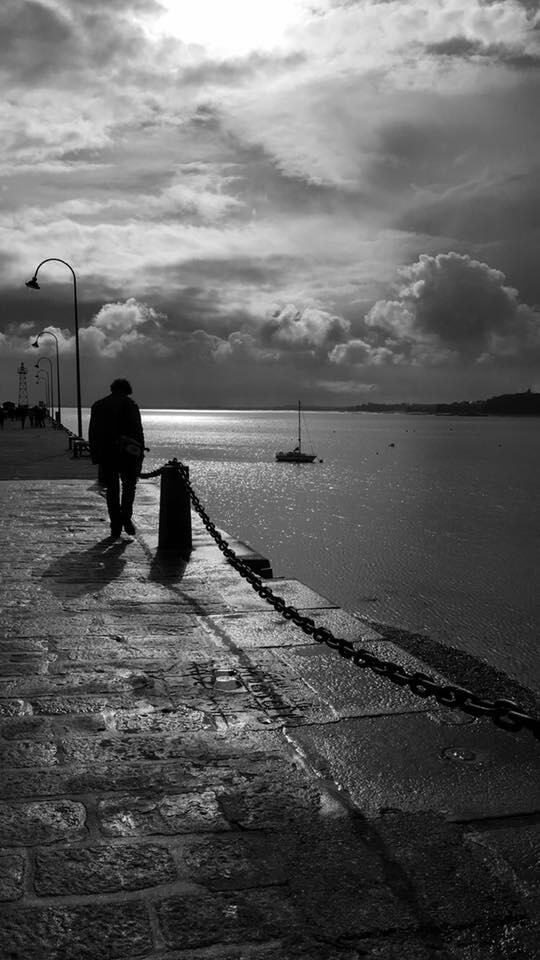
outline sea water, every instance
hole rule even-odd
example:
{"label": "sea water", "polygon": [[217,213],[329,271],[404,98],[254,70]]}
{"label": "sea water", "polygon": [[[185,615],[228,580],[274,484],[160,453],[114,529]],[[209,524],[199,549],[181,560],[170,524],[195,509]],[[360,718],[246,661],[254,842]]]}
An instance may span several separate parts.
{"label": "sea water", "polygon": [[[318,455],[314,464],[276,463],[275,452],[296,445],[296,411],[212,411],[142,410],[147,445],[151,448],[143,469],[153,469],[174,456],[188,464],[193,487],[216,524],[269,558],[275,576],[296,577],[344,608],[409,631],[422,632],[474,654],[531,687],[540,690],[540,502],[540,423],[534,418],[456,418],[421,415],[310,412],[305,414],[302,446]],[[75,430],[75,411],[65,411],[64,422]]]}

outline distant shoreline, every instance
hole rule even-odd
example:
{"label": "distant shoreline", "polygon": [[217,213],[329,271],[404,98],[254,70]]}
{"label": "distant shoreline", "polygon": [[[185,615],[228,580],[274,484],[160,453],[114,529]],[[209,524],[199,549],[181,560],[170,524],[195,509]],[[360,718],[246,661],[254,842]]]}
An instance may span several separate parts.
{"label": "distant shoreline", "polygon": [[[378,403],[370,402],[362,404],[333,406],[327,405],[303,403],[303,412],[358,413],[396,413],[416,415],[426,414],[438,416],[482,417],[497,416],[524,417],[540,417],[540,393],[528,392],[517,394],[506,394],[476,401],[462,401],[446,403],[416,403],[412,402]],[[140,406],[142,411],[163,412],[175,411],[228,412],[272,412],[297,411],[297,403],[267,406],[243,405],[219,405],[173,408]],[[88,414],[90,408],[84,408]],[[70,406],[65,409],[75,409]]]}
{"label": "distant shoreline", "polygon": [[[478,417],[495,416],[540,416],[540,394],[529,390],[523,393],[507,394],[476,401],[461,401],[446,403],[425,403],[415,402],[379,403],[370,402],[361,404],[332,406],[328,405],[303,403],[302,407],[304,412],[396,413]],[[252,405],[199,407],[192,409],[207,410],[229,410],[241,412],[252,411],[262,412],[279,411],[292,411],[297,409],[297,404],[291,403],[277,406],[257,407]]]}
{"label": "distant shoreline", "polygon": [[390,413],[427,414],[443,416],[540,416],[540,393],[534,393],[530,390],[523,393],[511,394],[505,394],[478,401],[463,401],[447,403],[368,403],[336,408],[330,408],[306,405],[305,409],[318,410],[330,409],[345,412]]}

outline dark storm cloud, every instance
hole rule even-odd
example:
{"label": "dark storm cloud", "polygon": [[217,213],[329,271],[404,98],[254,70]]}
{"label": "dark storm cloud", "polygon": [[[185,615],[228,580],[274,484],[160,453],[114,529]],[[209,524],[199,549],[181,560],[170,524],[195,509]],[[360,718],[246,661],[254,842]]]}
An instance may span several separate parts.
{"label": "dark storm cloud", "polygon": [[238,138],[235,144],[236,149],[234,166],[229,167],[232,178],[228,191],[237,197],[258,216],[271,211],[274,215],[278,213],[325,216],[353,216],[364,215],[374,209],[377,201],[368,189],[348,189],[345,193],[340,186],[334,184],[318,183],[287,173],[277,165],[272,154],[259,145],[248,146]]}
{"label": "dark storm cloud", "polygon": [[120,0],[109,2],[90,2],[75,0],[53,7],[34,0],[4,0],[0,9],[0,58],[1,70],[10,77],[10,81],[28,85],[44,80],[53,85],[62,83],[61,77],[65,72],[78,73],[86,68],[91,71],[117,63],[118,59],[132,54],[138,61],[145,34],[131,16],[135,12],[151,12],[159,7],[150,0]]}
{"label": "dark storm cloud", "polygon": [[78,49],[73,29],[67,18],[49,7],[31,0],[7,0],[0,9],[0,69],[22,83],[33,83],[40,77],[54,77],[60,64],[75,66]]}
{"label": "dark storm cloud", "polygon": [[517,290],[509,286],[503,273],[469,256],[452,253],[434,256],[422,255],[417,262],[400,270],[401,284],[394,299],[378,301],[366,315],[366,327],[382,336],[379,342],[388,353],[390,361],[421,358],[423,362],[445,363],[461,360],[472,362],[486,362],[497,358],[511,362],[540,359],[540,312],[520,301]]}
{"label": "dark storm cloud", "polygon": [[[191,283],[198,279],[201,284],[200,289],[208,290],[209,286],[216,285],[216,290],[220,284],[250,283],[255,285],[278,284],[286,270],[294,269],[294,261],[279,255],[263,258],[255,255],[252,257],[244,256],[233,258],[205,258],[186,260],[182,262],[182,275]],[[177,272],[176,268],[169,268],[168,273]]]}
{"label": "dark storm cloud", "polygon": [[516,46],[503,43],[485,43],[462,36],[457,36],[439,42],[426,45],[425,49],[426,53],[439,57],[453,57],[465,59],[472,58],[484,58],[489,61],[520,69],[540,67],[540,54],[533,54],[525,52]]}

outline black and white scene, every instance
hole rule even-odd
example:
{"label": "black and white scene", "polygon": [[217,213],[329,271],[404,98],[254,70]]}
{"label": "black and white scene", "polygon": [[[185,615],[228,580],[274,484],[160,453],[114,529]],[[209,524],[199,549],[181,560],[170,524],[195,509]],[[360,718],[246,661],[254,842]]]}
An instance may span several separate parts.
{"label": "black and white scene", "polygon": [[539,960],[540,944],[540,2],[525,0],[2,0],[0,11],[1,136],[0,279],[0,955],[3,960]]}

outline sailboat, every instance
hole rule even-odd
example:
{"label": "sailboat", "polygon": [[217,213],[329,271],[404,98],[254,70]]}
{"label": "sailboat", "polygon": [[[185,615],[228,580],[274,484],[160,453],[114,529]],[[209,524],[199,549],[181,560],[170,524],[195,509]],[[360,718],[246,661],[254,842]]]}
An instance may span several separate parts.
{"label": "sailboat", "polygon": [[292,451],[286,452],[280,451],[276,453],[276,461],[282,462],[303,463],[312,463],[316,458],[316,454],[307,454],[301,451],[301,404],[299,400],[298,405],[298,444]]}

